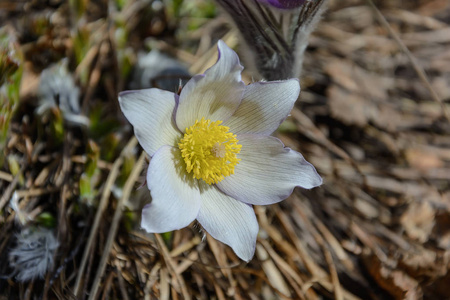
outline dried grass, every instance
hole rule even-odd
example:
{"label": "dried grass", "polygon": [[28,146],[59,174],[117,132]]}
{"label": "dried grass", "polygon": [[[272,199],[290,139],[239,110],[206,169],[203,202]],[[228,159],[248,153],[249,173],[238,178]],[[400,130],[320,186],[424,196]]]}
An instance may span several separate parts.
{"label": "dried grass", "polygon": [[[97,164],[101,178],[98,193],[91,206],[79,200],[79,179],[89,161],[86,135],[76,130],[66,130],[62,145],[48,140],[35,128],[38,121],[33,113],[39,72],[50,59],[72,52],[69,22],[62,22],[54,31],[22,45],[27,58],[21,93],[22,103],[12,124],[10,137],[5,148],[7,157],[17,158],[21,169],[14,176],[6,164],[0,171],[0,272],[5,276],[11,271],[7,263],[7,253],[14,243],[14,233],[19,230],[21,220],[33,219],[44,210],[56,216],[56,231],[61,247],[55,260],[56,268],[48,273],[45,281],[21,283],[12,278],[0,280],[0,297],[7,299],[103,299],[362,299],[448,299],[450,274],[450,128],[447,111],[450,105],[449,23],[450,5],[444,0],[406,2],[393,0],[375,9],[367,1],[348,0],[332,2],[329,10],[311,39],[304,66],[301,97],[282,130],[276,134],[287,146],[300,151],[315,165],[326,181],[322,187],[309,191],[297,189],[290,198],[280,204],[255,208],[260,228],[255,258],[247,264],[241,262],[228,247],[207,236],[204,240],[195,226],[174,232],[170,238],[147,234],[138,228],[139,209],[125,210],[125,206],[136,206],[136,199],[148,199],[145,189],[135,190],[143,160],[129,127],[120,131],[119,142],[123,151],[110,161],[100,159]],[[103,105],[107,114],[126,124],[117,107],[116,94],[125,87],[125,80],[117,74],[118,67],[112,56],[116,52],[112,25],[98,2],[91,6],[85,27],[97,29],[91,47],[75,71],[76,76],[88,75],[83,91],[82,107],[85,113],[96,103]],[[237,44],[236,34],[225,25],[225,19],[219,18],[210,21],[182,42],[186,45],[202,45],[195,54],[171,46],[171,37],[161,33],[154,46],[170,52],[198,72],[209,66],[215,59],[214,40],[221,37],[232,46]],[[139,0],[122,13],[132,34],[130,44],[137,48],[142,34],[137,28],[143,7]],[[15,23],[19,36],[31,28],[13,2],[1,4],[6,20]],[[121,198],[112,193],[114,183],[118,181],[125,161],[129,156],[135,157],[133,171],[127,176]],[[13,210],[8,204],[14,192],[17,196],[19,210]],[[55,6],[42,10],[35,6],[32,12],[55,11]],[[65,12],[60,7],[57,16]],[[41,51],[48,45],[47,54]]]}

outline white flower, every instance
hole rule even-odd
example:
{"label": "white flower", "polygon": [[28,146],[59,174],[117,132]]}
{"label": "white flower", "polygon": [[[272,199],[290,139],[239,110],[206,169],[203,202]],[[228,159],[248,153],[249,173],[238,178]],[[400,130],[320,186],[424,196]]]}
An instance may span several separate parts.
{"label": "white flower", "polygon": [[305,161],[301,154],[285,147],[278,139],[270,136],[287,116],[299,95],[300,87],[297,79],[274,82],[258,82],[245,86],[241,79],[242,67],[236,54],[223,41],[218,41],[219,60],[202,75],[195,75],[185,86],[179,96],[171,92],[155,89],[122,92],[119,96],[121,109],[133,126],[137,138],[144,149],[152,157],[147,174],[147,182],[153,201],[143,209],[141,226],[149,232],[160,233],[179,229],[188,226],[195,218],[211,236],[230,246],[241,259],[249,261],[254,253],[258,226],[252,205],[265,205],[278,202],[288,197],[296,186],[310,189],[321,184],[322,180],[312,165]]}

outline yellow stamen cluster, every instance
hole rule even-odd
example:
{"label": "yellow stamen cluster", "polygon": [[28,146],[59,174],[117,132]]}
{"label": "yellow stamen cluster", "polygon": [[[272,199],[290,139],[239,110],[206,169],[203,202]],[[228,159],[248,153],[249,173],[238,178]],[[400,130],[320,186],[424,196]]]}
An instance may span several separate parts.
{"label": "yellow stamen cluster", "polygon": [[221,125],[222,121],[211,122],[211,120],[206,120],[202,117],[201,121],[196,121],[194,125],[186,129],[184,137],[180,141],[178,145],[185,162],[187,173],[193,172],[193,176],[197,179],[202,179],[208,184],[214,184],[222,180],[226,177],[234,173],[234,169],[240,160],[236,156],[240,151],[242,146],[238,144],[239,140],[229,131],[229,127]]}

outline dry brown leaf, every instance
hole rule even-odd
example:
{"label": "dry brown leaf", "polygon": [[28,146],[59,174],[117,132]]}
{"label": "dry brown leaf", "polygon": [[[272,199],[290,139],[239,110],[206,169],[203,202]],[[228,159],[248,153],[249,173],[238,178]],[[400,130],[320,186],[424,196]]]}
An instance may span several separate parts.
{"label": "dry brown leaf", "polygon": [[422,247],[417,247],[414,252],[409,252],[404,254],[400,261],[400,266],[406,269],[408,273],[415,278],[422,278],[433,279],[441,277],[445,275],[448,271],[449,257],[445,256],[443,251],[440,253],[432,250],[426,249]]}
{"label": "dry brown leaf", "polygon": [[401,270],[394,269],[384,264],[374,255],[369,255],[365,260],[366,266],[376,282],[385,290],[396,299],[409,300],[416,300],[422,298],[423,293],[417,281]]}
{"label": "dry brown leaf", "polygon": [[422,148],[411,148],[406,150],[405,155],[407,160],[411,166],[418,169],[422,171],[426,171],[431,169],[443,167],[444,165],[443,161],[433,153],[429,152]]}
{"label": "dry brown leaf", "polygon": [[383,77],[378,74],[369,73],[368,71],[358,66],[353,62],[342,60],[334,60],[326,66],[325,70],[332,78],[334,82],[348,90],[349,92],[356,93],[374,100],[381,100],[388,99],[387,89],[389,89],[392,85],[392,80],[388,78]]}
{"label": "dry brown leaf", "polygon": [[370,122],[391,132],[405,123],[409,125],[409,121],[391,107],[387,105],[375,102],[365,97],[361,93],[351,92],[333,84],[327,91],[327,95],[329,99],[329,103],[331,114],[333,117],[348,125],[356,125],[360,127],[364,127]]}
{"label": "dry brown leaf", "polygon": [[[328,97],[330,100],[330,108],[332,116],[348,125],[356,125],[362,127],[366,125],[371,118],[372,114],[376,114],[376,107],[370,104],[366,106],[365,100],[355,94],[349,93],[337,86],[333,86],[328,89]],[[354,84],[352,82],[348,84]]]}
{"label": "dry brown leaf", "polygon": [[434,225],[435,220],[435,211],[428,201],[424,201],[419,203],[415,202],[410,204],[406,212],[401,216],[400,221],[404,228],[407,234],[410,238],[415,239],[421,242],[426,242],[429,238]]}
{"label": "dry brown leaf", "polygon": [[435,225],[433,229],[433,235],[437,241],[438,246],[443,249],[450,251],[450,214],[449,210],[444,212],[439,212],[436,214],[435,221]]}

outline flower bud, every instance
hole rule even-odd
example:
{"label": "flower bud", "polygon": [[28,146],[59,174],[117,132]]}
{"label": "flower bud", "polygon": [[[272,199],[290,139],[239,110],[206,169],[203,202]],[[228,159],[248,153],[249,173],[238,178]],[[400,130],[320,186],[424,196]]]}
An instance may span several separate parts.
{"label": "flower bud", "polygon": [[307,1],[305,0],[258,0],[258,2],[265,4],[270,5],[277,8],[284,9],[292,9],[297,8],[304,4]]}

